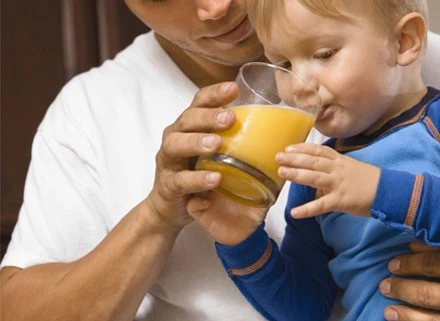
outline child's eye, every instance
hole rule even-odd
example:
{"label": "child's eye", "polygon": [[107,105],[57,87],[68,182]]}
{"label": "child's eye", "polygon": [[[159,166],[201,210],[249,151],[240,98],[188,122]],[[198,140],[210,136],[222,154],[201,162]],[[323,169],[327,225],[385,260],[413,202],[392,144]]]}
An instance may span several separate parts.
{"label": "child's eye", "polygon": [[326,50],[320,51],[316,53],[315,53],[313,57],[316,59],[328,60],[328,59],[332,58],[337,51],[338,50],[332,49],[330,50]]}

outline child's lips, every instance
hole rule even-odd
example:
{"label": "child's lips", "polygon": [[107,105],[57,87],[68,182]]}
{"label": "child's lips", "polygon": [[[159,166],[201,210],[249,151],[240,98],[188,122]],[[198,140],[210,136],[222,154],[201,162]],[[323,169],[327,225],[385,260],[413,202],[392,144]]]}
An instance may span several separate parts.
{"label": "child's lips", "polygon": [[328,111],[328,110],[331,105],[332,104],[328,104],[323,106],[322,106],[317,116],[317,120],[325,119],[327,116],[329,112]]}

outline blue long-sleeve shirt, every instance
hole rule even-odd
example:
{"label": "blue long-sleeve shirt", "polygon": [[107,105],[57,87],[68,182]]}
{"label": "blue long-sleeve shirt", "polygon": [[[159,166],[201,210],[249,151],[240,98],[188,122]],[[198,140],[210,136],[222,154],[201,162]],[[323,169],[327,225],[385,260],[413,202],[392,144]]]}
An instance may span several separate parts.
{"label": "blue long-sleeve shirt", "polygon": [[242,243],[232,247],[216,244],[218,255],[232,279],[243,294],[259,312],[269,320],[299,320],[310,321],[327,319],[334,303],[337,287],[344,289],[342,304],[347,312],[345,320],[384,320],[383,311],[386,306],[400,303],[382,296],[378,289],[379,282],[390,275],[387,268],[388,261],[396,256],[409,252],[408,243],[417,240],[436,246],[440,245],[440,91],[428,87],[428,93],[416,106],[390,121],[382,128],[369,136],[361,135],[341,140],[331,139],[326,144],[351,157],[381,167],[381,175],[376,196],[371,209],[372,218],[364,218],[338,212],[328,213],[314,218],[295,220],[290,215],[290,209],[314,199],[315,189],[291,183],[288,203],[285,211],[286,231],[280,250],[266,233],[263,226]]}

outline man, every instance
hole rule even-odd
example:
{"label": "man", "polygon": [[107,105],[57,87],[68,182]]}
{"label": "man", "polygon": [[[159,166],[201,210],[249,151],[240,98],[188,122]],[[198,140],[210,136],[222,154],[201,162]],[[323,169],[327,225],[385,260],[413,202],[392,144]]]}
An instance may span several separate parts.
{"label": "man", "polygon": [[[10,247],[2,263],[2,302],[4,318],[18,320],[132,320],[140,306],[139,318],[143,314],[146,320],[262,320],[241,296],[224,273],[214,253],[212,242],[188,216],[184,206],[191,194],[212,189],[219,181],[219,177],[208,173],[189,170],[195,156],[208,154],[220,147],[220,137],[206,133],[230,127],[234,121],[234,115],[217,107],[233,100],[237,88],[229,82],[205,88],[197,93],[200,87],[234,79],[240,65],[247,61],[263,59],[262,48],[247,18],[243,0],[126,0],[127,4],[136,15],[156,32],[140,37],[113,61],[76,78],[65,87],[49,109],[34,140],[32,160],[26,184],[24,201]],[[267,225],[274,235],[282,236],[282,214],[286,198],[284,192],[268,216]],[[406,287],[399,287],[404,292],[396,291],[393,284],[390,291],[417,305]],[[407,261],[401,260],[402,270],[407,271]],[[431,283],[429,289],[437,289],[439,284]]]}

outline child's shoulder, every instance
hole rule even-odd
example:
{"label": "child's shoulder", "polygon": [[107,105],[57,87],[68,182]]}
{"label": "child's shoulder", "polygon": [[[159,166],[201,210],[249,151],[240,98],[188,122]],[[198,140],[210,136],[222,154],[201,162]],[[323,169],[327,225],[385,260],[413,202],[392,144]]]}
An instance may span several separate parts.
{"label": "child's shoulder", "polygon": [[333,149],[337,149],[336,148],[337,139],[335,138],[329,138],[329,139],[322,143],[322,145],[327,146]]}
{"label": "child's shoulder", "polygon": [[429,90],[434,92],[433,98],[427,103],[427,105],[425,117],[423,117],[423,121],[427,126],[428,129],[435,138],[440,141],[440,90],[432,87],[431,86]]}

